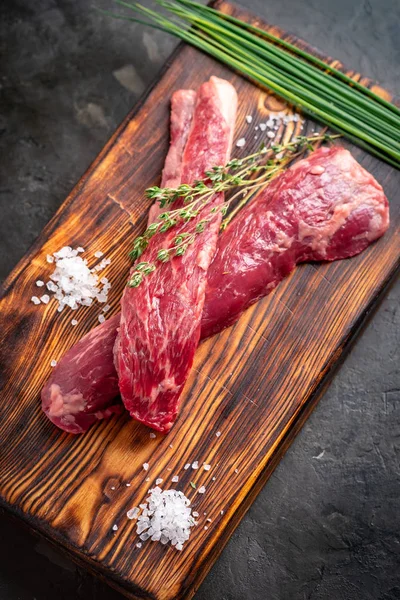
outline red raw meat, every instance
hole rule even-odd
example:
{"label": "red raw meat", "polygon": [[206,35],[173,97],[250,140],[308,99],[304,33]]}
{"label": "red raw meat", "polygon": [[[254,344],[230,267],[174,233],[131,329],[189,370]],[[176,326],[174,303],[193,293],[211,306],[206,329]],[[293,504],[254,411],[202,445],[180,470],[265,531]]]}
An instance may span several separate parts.
{"label": "red raw meat", "polygon": [[[202,318],[201,339],[206,338],[233,323],[246,308],[271,291],[294,266],[293,247],[282,246],[283,252],[277,252],[280,246],[271,246],[271,234],[263,230],[269,228],[274,210],[280,212],[281,195],[292,216],[304,203],[305,219],[301,219],[301,243],[310,240],[318,252],[305,260],[334,260],[352,256],[360,252],[387,229],[389,222],[388,204],[381,186],[343,148],[335,147],[331,149],[322,148],[297,163],[277,179],[246,208],[242,210],[225,232],[220,236],[217,251],[209,270],[205,303]],[[43,398],[50,394],[52,382],[65,389],[81,393],[80,398],[88,398],[90,402],[83,402],[82,414],[76,415],[81,431],[85,431],[96,419],[96,410],[122,408],[115,398],[118,394],[118,381],[113,363],[112,351],[121,317],[117,314],[85,336],[63,357],[53,372],[52,378],[43,391]],[[329,239],[322,257],[321,235],[326,235]],[[313,228],[308,240],[302,238],[311,224]],[[91,421],[87,423],[86,406],[91,406]],[[276,260],[278,278],[270,264]],[[88,357],[85,361],[76,361],[77,354]],[[96,357],[101,357],[101,369],[97,369]],[[242,227],[249,233],[242,238]],[[100,412],[98,418],[109,416]],[[219,290],[223,285],[224,294]]]}
{"label": "red raw meat", "polygon": [[[181,182],[182,158],[187,141],[192,121],[196,99],[196,92],[193,90],[178,90],[173,95],[171,101],[170,142],[170,147],[166,157],[161,182],[161,187],[177,188]],[[165,208],[161,208],[157,201],[150,207],[148,219],[149,224],[155,221],[161,212],[165,211]]]}
{"label": "red raw meat", "polygon": [[250,205],[241,211],[221,239],[208,277],[207,302],[202,321],[202,336],[208,337],[233,324],[248,307],[267,294],[300,263],[308,261],[330,261],[354,256],[366,248],[386,231],[389,225],[389,206],[383,190],[371,174],[361,167],[347,150],[338,146],[330,148],[324,147],[314,152],[306,159],[300,160],[268,186]]}
{"label": "red raw meat", "polygon": [[[195,351],[199,342],[201,321],[204,302],[208,268],[215,253],[222,214],[218,209],[213,215],[212,211],[223,203],[223,194],[215,194],[210,201],[190,222],[177,225],[165,233],[157,233],[152,239],[140,258],[140,262],[157,263],[158,249],[173,247],[176,236],[210,217],[210,221],[203,232],[198,234],[182,256],[175,257],[163,264],[158,263],[158,268],[144,279],[137,288],[126,287],[121,302],[121,316],[120,327],[114,350],[114,355],[122,400],[132,417],[161,432],[167,432],[174,423],[178,410],[179,398],[191,368]],[[229,82],[213,77],[198,90],[192,124],[182,160],[182,183],[190,183],[203,177],[205,172],[213,166],[225,163],[230,155],[236,115],[237,98],[235,89]]]}
{"label": "red raw meat", "polygon": [[[87,334],[68,351],[54,369],[41,394],[43,411],[53,423],[62,429],[71,433],[83,433],[95,422],[124,410],[119,397],[118,379],[113,360],[113,349],[121,316],[118,314],[95,328]],[[194,90],[178,90],[172,95],[171,104],[170,146],[165,162],[161,183],[161,187],[176,187],[180,182],[180,173],[184,148],[186,144],[193,116],[196,94]],[[159,205],[155,203],[149,211],[149,223],[157,218],[160,211]]]}

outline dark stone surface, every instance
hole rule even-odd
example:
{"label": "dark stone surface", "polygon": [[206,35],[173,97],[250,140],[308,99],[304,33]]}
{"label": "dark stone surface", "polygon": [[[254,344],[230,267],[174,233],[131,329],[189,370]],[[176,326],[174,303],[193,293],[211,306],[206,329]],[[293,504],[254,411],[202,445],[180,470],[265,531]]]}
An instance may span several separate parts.
{"label": "dark stone surface", "polygon": [[[196,596],[196,600],[392,600],[400,598],[400,439],[400,371],[399,367],[400,281],[393,287],[298,438],[247,515]],[[0,275],[2,279],[18,261],[138,97],[154,76],[174,45],[174,39],[101,16],[92,9],[93,0],[2,0],[0,7],[0,94],[0,203]],[[275,23],[295,33],[399,93],[400,69],[400,5],[398,0],[273,0],[242,0],[245,5]],[[0,514],[0,600],[115,600],[121,596],[78,568],[5,516]],[[104,7],[112,6],[111,0],[100,3]]]}

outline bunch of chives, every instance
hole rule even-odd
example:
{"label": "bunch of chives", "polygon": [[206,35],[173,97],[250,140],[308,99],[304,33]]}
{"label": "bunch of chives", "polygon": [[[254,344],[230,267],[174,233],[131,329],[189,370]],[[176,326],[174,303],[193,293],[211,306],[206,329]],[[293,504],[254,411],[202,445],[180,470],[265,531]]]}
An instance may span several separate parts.
{"label": "bunch of chives", "polygon": [[171,34],[207,53],[262,86],[271,90],[307,115],[337,131],[372,154],[400,169],[400,109],[350,77],[303,50],[259,28],[191,0],[155,0],[169,14],[165,15],[138,4],[117,0],[117,3],[149,18],[151,22],[123,15],[118,17],[151,26]]}

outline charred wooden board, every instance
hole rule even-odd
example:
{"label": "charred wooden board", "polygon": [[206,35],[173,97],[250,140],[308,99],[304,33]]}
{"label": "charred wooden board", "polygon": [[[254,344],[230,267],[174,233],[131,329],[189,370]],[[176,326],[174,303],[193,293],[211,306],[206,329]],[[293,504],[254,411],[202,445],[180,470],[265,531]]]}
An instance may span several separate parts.
{"label": "charred wooden board", "polygon": [[[169,436],[150,439],[148,430],[123,416],[97,425],[87,435],[76,437],[59,432],[40,412],[39,392],[51,369],[50,360],[58,358],[97,322],[97,308],[79,310],[77,327],[71,327],[72,313],[57,313],[55,303],[35,307],[29,300],[37,291],[33,282],[50,274],[45,256],[64,245],[83,246],[91,253],[105,248],[113,263],[107,272],[113,281],[111,308],[115,313],[129,268],[126,249],[145,224],[147,204],[142,191],[158,180],[168,144],[169,98],[174,90],[184,87],[196,88],[212,74],[228,78],[238,89],[240,104],[237,137],[247,137],[246,154],[259,145],[252,128],[272,111],[284,109],[280,101],[190,47],[180,46],[156,85],[129,115],[24,258],[5,282],[1,306],[2,345],[0,349],[1,389],[0,418],[0,500],[2,505],[131,598],[159,599],[190,598],[224,546],[228,538],[315,405],[320,394],[365,319],[396,272],[400,255],[400,224],[399,173],[352,146],[356,158],[382,183],[391,204],[391,228],[384,238],[356,258],[332,264],[300,267],[268,297],[249,310],[233,328],[202,344],[182,399],[181,416]],[[163,478],[165,487],[175,473],[180,477],[176,486],[192,498],[194,509],[212,519],[206,531],[204,517],[181,553],[150,541],[136,549],[135,521],[126,520],[127,509],[138,506],[157,477]],[[212,464],[212,470],[184,471],[184,464],[196,460]],[[300,125],[290,124],[278,131],[277,140],[298,133]],[[305,47],[304,43],[275,28],[265,25],[270,31]],[[206,485],[206,493],[200,496],[189,484]],[[255,116],[251,127],[243,119],[248,114]],[[313,130],[314,124],[307,122],[302,132]],[[151,464],[147,473],[141,468],[144,461]],[[223,3],[221,9],[232,12],[230,5]],[[256,20],[239,10],[241,18]],[[388,93],[376,86],[376,91],[390,98]]]}

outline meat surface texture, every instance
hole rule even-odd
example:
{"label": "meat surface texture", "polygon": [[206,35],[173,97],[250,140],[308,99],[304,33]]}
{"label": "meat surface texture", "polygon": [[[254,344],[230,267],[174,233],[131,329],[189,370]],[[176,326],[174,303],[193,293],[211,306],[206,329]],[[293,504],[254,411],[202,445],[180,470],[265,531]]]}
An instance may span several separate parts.
{"label": "meat surface texture", "polygon": [[242,210],[226,232],[221,238],[208,280],[206,311],[203,316],[202,335],[207,337],[234,323],[248,307],[267,294],[300,263],[308,261],[330,261],[347,258],[358,254],[384,233],[389,225],[389,205],[382,188],[369,172],[360,166],[347,149],[336,147],[322,148],[296,163],[282,175],[274,180],[249,206]]}
{"label": "meat surface texture", "polygon": [[[114,350],[114,358],[119,380],[119,388],[124,405],[135,419],[161,432],[167,432],[173,424],[177,415],[180,395],[189,373],[200,337],[200,331],[208,269],[215,252],[222,215],[220,211],[211,212],[223,203],[223,194],[215,194],[189,223],[182,222],[165,233],[158,233],[151,239],[148,247],[140,257],[140,261],[158,265],[157,269],[145,278],[138,287],[126,287],[121,302],[121,316],[120,327]],[[190,183],[204,177],[205,172],[213,166],[225,163],[230,155],[236,115],[237,96],[233,86],[226,81],[213,77],[198,90],[191,128],[182,159],[181,183]],[[197,234],[182,256],[176,256],[162,264],[156,260],[159,249],[173,247],[176,236],[187,231],[195,231],[196,225],[205,219],[210,219],[204,231]]]}
{"label": "meat surface texture", "polygon": [[[177,188],[181,182],[182,160],[192,121],[196,99],[196,92],[193,90],[178,90],[173,95],[171,99],[170,147],[165,162],[161,182],[161,187]],[[155,221],[164,209],[160,208],[159,203],[156,202],[150,207],[148,219],[149,224]]]}
{"label": "meat surface texture", "polygon": [[[341,147],[321,148],[308,158],[297,163],[277,179],[246,208],[242,211],[220,237],[215,257],[209,269],[205,303],[202,317],[201,338],[208,337],[233,323],[246,308],[271,291],[283,277],[293,269],[295,262],[302,260],[334,260],[352,256],[360,252],[387,229],[389,222],[388,204],[381,186]],[[75,408],[79,411],[79,431],[85,431],[96,418],[103,418],[122,408],[119,398],[118,380],[113,362],[113,350],[120,319],[119,313],[83,337],[61,360],[53,372],[52,378],[43,391],[43,397],[51,392],[57,397],[57,388],[51,386],[50,382],[62,389],[71,381],[71,389],[82,398]],[[290,210],[286,216],[295,228],[293,214],[297,220],[297,241],[294,248],[292,242],[288,245],[287,232],[282,240],[280,234],[269,232],[270,223],[285,225],[286,221],[279,221],[282,201]],[[299,241],[304,252],[304,241],[307,246],[306,252],[317,253],[309,258],[297,253]],[[89,421],[86,415],[87,405],[99,416]],[[95,369],[97,356],[102,356],[102,369]],[[278,244],[271,243],[273,235],[281,240]],[[63,422],[53,418],[53,422],[63,428]],[[304,204],[304,219],[299,207]],[[85,360],[76,359],[80,354]],[[71,404],[67,400],[65,410]]]}
{"label": "meat surface texture", "polygon": [[[119,396],[118,379],[113,360],[113,350],[121,315],[116,315],[95,328],[86,335],[65,354],[53,371],[41,394],[43,411],[55,425],[71,433],[83,433],[95,422],[123,410]],[[162,175],[161,187],[175,187],[180,184],[180,177],[183,153],[192,121],[196,96],[196,92],[192,90],[177,90],[171,98],[171,118],[170,145]],[[158,204],[154,204],[149,211],[149,223],[157,219],[160,209]]]}

